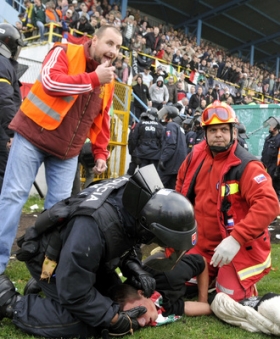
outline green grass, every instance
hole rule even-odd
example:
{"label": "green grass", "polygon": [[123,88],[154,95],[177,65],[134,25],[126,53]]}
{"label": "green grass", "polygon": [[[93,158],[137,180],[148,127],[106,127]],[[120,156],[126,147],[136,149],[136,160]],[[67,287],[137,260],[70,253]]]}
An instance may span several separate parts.
{"label": "green grass", "polygon": [[[44,199],[40,198],[41,197],[37,194],[30,196],[24,206],[22,210],[23,213],[27,213],[28,214],[37,212],[41,212],[44,208]],[[39,208],[30,208],[35,205],[39,206],[37,207]]]}
{"label": "green grass", "polygon": [[[183,339],[189,338],[194,339],[253,339],[270,338],[263,334],[247,332],[236,327],[224,323],[212,315],[213,316],[191,317],[183,317],[176,323],[156,328],[146,328],[136,332],[133,337],[135,339]],[[272,247],[272,259],[273,267],[270,273],[261,280],[258,284],[259,295],[272,291],[280,294],[280,273],[279,269],[280,259],[280,246],[275,243]],[[25,285],[29,278],[29,274],[24,264],[15,260],[11,260],[7,268],[6,273],[14,283],[19,292],[22,292]],[[16,329],[10,319],[3,319],[0,326],[0,339],[35,339],[35,337],[25,334],[19,330]]]}

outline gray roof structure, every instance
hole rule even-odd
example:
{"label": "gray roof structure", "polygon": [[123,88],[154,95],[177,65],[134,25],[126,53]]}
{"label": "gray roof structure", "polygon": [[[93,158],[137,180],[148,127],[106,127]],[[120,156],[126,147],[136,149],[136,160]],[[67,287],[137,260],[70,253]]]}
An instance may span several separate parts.
{"label": "gray roof structure", "polygon": [[170,0],[128,0],[128,6],[139,10],[172,25],[176,29],[183,29],[187,28],[190,33],[196,35],[199,28],[198,22],[201,22],[201,38],[210,41],[227,49],[232,54],[238,54],[250,61],[253,50],[253,62],[256,64],[265,64],[275,67],[277,60],[280,56],[280,0]]}

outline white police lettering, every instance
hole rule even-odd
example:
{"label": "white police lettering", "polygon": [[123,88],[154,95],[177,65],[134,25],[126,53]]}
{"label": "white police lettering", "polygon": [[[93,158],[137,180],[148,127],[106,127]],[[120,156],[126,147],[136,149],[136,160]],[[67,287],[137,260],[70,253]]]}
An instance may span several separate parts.
{"label": "white police lettering", "polygon": [[144,125],[158,125],[158,122],[152,121],[142,121],[141,123]]}
{"label": "white police lettering", "polygon": [[114,179],[111,181],[104,184],[97,184],[93,186],[95,189],[95,191],[90,195],[88,199],[84,200],[87,202],[88,201],[92,201],[100,199],[97,197],[100,196],[110,188],[113,189],[117,186],[117,184],[123,181],[127,181],[130,180],[126,177],[119,177],[121,178]]}
{"label": "white police lettering", "polygon": [[146,126],[145,129],[145,131],[156,131],[156,128],[152,126]]}

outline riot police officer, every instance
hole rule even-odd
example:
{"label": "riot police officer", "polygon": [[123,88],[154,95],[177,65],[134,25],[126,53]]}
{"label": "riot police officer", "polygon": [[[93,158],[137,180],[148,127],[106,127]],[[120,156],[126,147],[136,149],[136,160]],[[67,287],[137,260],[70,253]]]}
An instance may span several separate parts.
{"label": "riot police officer", "polygon": [[193,118],[187,117],[183,122],[183,127],[185,131],[186,139],[187,150],[187,154],[191,152],[192,149],[195,144],[196,137],[196,133],[192,130],[193,124]]}
{"label": "riot police officer", "polygon": [[[110,287],[121,282],[114,269],[119,266],[132,285],[143,290],[147,297],[151,295],[155,288],[155,280],[143,269],[139,260],[133,253],[133,246],[154,242],[164,248],[171,247],[174,251],[164,258],[160,258],[161,267],[168,271],[174,267],[186,250],[194,246],[196,235],[196,225],[193,208],[189,200],[176,191],[165,189],[153,165],[142,168],[131,177],[126,176],[97,182],[82,191],[77,195],[59,202],[39,216],[34,226],[30,227],[19,241],[20,249],[16,257],[25,262],[31,274],[43,291],[47,298],[42,298],[36,294],[21,296],[16,292],[13,284],[5,275],[0,275],[0,320],[4,317],[12,318],[15,325],[27,333],[37,336],[62,338],[75,337],[85,338],[99,335],[103,331],[108,331],[111,335],[121,336],[139,328],[137,318],[146,312],[146,308],[140,307],[121,312],[118,305],[108,297]],[[153,262],[155,268],[158,262]]]}
{"label": "riot police officer", "polygon": [[264,123],[264,127],[269,127],[269,135],[265,139],[262,153],[261,160],[266,168],[269,175],[271,176],[272,180],[273,187],[276,193],[280,202],[280,158],[279,154],[280,148],[280,136],[279,132],[280,126],[280,117],[269,117]]}
{"label": "riot police officer", "polygon": [[237,138],[238,142],[242,147],[248,151],[248,145],[246,141],[246,139],[249,139],[248,135],[246,133],[246,128],[244,124],[242,123],[237,123],[236,126],[238,133]]}
{"label": "riot police officer", "polygon": [[181,164],[184,160],[186,156],[187,152],[185,137],[185,133],[182,127],[180,127],[178,123],[174,122],[174,119],[179,116],[179,112],[176,107],[167,105],[161,109],[158,114],[160,119],[165,120],[166,124],[164,132],[163,144],[158,167],[158,172],[161,179],[165,187],[174,189],[178,170]]}
{"label": "riot police officer", "polygon": [[140,115],[140,119],[139,123],[137,123],[130,136],[130,143],[135,145],[134,151],[132,152],[134,157],[139,158],[140,168],[150,164],[154,164],[156,168],[157,167],[160,155],[162,144],[163,131],[163,127],[158,120],[158,111],[155,107],[151,107],[145,112]]}
{"label": "riot police officer", "polygon": [[25,44],[21,38],[21,35],[17,28],[7,23],[1,23],[0,26],[0,191],[1,193],[2,184],[6,167],[9,151],[14,133],[8,127],[8,126],[18,109],[21,103],[20,85],[17,74],[18,64],[16,60],[19,54],[21,47]]}

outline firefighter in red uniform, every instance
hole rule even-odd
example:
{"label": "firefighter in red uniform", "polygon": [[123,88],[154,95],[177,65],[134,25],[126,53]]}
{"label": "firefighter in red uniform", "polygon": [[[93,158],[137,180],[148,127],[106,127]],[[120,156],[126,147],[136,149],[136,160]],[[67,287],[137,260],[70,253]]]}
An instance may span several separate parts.
{"label": "firefighter in red uniform", "polygon": [[216,280],[216,292],[224,292],[237,301],[257,294],[256,283],[265,275],[269,273],[271,265],[270,248],[270,240],[268,230],[268,226],[279,213],[279,204],[269,176],[260,161],[245,150],[238,144],[235,124],[237,120],[235,113],[231,107],[225,103],[215,101],[202,112],[202,125],[205,130],[206,139],[194,147],[181,166],[177,177],[176,190],[189,198],[193,202],[198,228],[198,241],[196,246],[187,253],[202,254],[208,262],[210,284]]}

